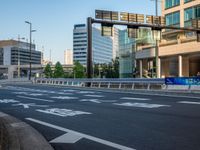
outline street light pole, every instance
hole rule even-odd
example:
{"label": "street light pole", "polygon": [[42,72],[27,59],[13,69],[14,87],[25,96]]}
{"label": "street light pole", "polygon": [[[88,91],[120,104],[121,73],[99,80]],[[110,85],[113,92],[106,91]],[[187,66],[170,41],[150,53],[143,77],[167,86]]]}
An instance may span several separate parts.
{"label": "street light pole", "polygon": [[24,40],[26,38],[20,38],[20,35],[18,35],[18,78],[20,78],[20,40]]}
{"label": "street light pole", "polygon": [[32,30],[32,23],[27,21],[24,22],[30,25],[30,46],[29,44],[30,55],[29,68],[29,80],[31,80],[32,70],[32,49],[31,51],[32,45],[32,32],[36,32],[36,30]]}

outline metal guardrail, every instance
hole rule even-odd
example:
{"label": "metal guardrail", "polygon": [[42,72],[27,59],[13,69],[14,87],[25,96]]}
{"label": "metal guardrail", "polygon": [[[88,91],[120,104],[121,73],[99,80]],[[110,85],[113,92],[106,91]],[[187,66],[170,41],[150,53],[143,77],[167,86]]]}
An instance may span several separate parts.
{"label": "metal guardrail", "polygon": [[56,78],[58,79],[52,78],[36,78],[34,82],[34,83],[39,84],[57,85],[66,86],[73,86],[84,87],[101,88],[105,88],[124,89],[133,89],[131,90],[138,89],[148,89],[146,90],[155,89],[161,89],[165,88],[165,80],[163,79],[151,79],[141,78],[143,79],[135,78],[117,79],[94,79],[72,79]]}

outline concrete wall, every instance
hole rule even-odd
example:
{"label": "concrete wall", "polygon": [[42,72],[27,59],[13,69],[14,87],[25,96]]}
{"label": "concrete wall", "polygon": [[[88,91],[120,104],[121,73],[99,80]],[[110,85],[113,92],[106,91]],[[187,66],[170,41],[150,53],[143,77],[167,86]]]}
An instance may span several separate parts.
{"label": "concrete wall", "polygon": [[4,52],[3,59],[3,65],[11,65],[11,47],[9,46],[7,46],[3,48],[3,54]]}

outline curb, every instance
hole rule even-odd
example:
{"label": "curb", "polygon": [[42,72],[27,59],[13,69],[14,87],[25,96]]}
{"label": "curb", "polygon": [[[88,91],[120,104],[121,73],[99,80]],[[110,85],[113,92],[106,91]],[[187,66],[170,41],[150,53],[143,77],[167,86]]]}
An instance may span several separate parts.
{"label": "curb", "polygon": [[0,139],[4,139],[1,141],[0,142],[0,150],[53,150],[53,148],[51,146],[40,133],[33,128],[29,125],[7,114],[0,112],[0,122],[1,130]]}

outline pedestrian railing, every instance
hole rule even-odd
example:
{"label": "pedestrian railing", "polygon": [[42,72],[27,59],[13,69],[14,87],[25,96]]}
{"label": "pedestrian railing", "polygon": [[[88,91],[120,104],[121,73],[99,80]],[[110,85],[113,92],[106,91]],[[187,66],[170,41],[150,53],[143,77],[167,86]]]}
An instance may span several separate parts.
{"label": "pedestrian railing", "polygon": [[34,82],[34,83],[39,84],[57,85],[66,86],[86,87],[97,88],[122,89],[133,89],[131,90],[138,89],[146,89],[148,90],[153,89],[157,90],[166,88],[165,87],[165,80],[163,79],[145,79],[147,78],[139,79],[127,78],[125,79],[66,79],[60,78],[56,79],[48,78],[36,78]]}

